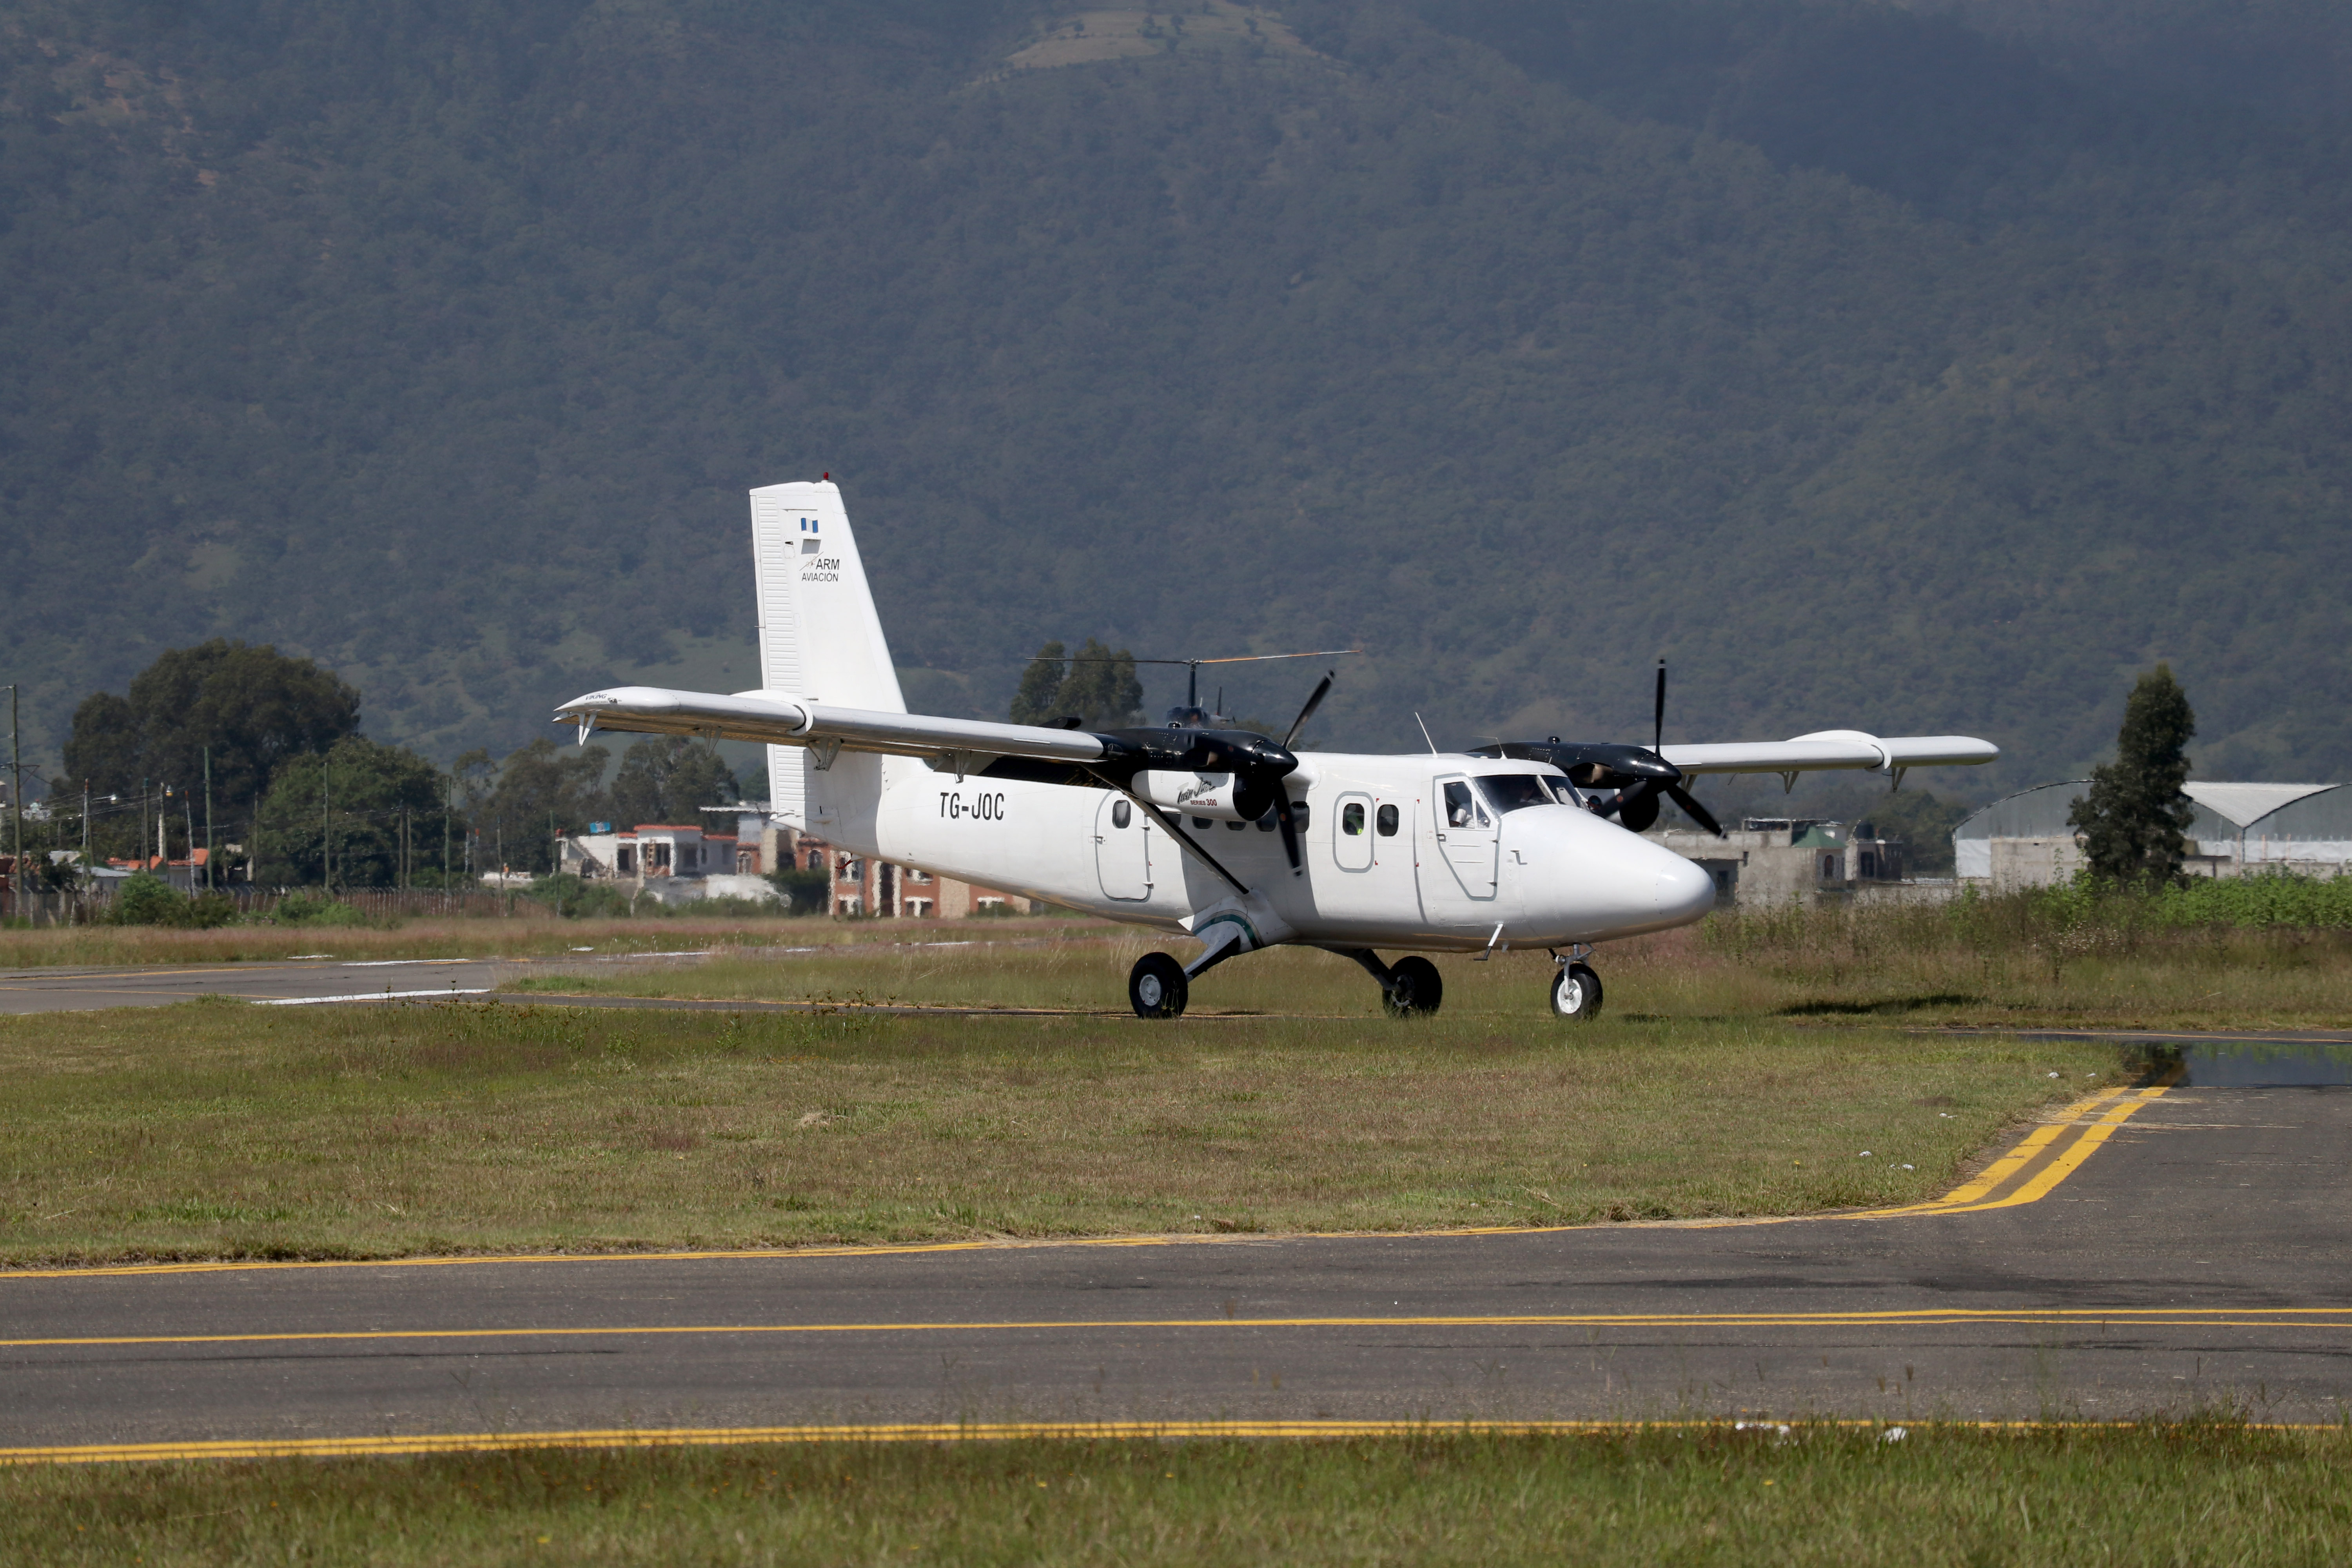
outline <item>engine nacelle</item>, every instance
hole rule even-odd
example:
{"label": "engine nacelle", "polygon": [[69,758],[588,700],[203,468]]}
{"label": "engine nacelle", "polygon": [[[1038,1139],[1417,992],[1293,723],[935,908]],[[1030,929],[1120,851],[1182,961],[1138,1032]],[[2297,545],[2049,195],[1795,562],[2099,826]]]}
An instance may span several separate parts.
{"label": "engine nacelle", "polygon": [[1241,779],[1235,774],[1160,771],[1138,773],[1132,785],[1137,794],[1166,811],[1225,822],[1254,822],[1274,807],[1274,784]]}

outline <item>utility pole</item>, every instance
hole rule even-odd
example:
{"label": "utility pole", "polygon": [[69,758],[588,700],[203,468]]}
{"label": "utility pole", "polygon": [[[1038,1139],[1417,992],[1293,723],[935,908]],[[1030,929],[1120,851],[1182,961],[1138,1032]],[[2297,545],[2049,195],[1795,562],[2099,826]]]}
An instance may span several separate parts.
{"label": "utility pole", "polygon": [[150,855],[149,846],[148,816],[150,781],[142,777],[140,795],[141,831],[140,847],[141,864],[140,869],[143,872],[147,870]]}
{"label": "utility pole", "polygon": [[23,773],[18,718],[19,687],[13,682],[10,686],[11,700],[11,781],[12,843],[13,856],[10,886],[10,912],[14,914],[21,910],[21,892],[25,881],[21,800]]}
{"label": "utility pole", "polygon": [[82,851],[79,881],[81,890],[86,894],[93,885],[92,867],[90,861],[90,826],[91,795],[89,782],[86,777],[82,796],[81,847]]}
{"label": "utility pole", "polygon": [[184,823],[185,827],[188,847],[188,860],[190,864],[190,891],[193,896],[195,889],[194,859],[195,844],[193,819],[193,797],[184,791],[181,796],[184,811]]}
{"label": "utility pole", "polygon": [[322,885],[322,892],[331,897],[331,868],[330,798],[331,767],[329,756],[321,754]]}
{"label": "utility pole", "polygon": [[215,884],[214,861],[215,857],[209,758],[209,746],[203,749],[205,805],[206,809],[206,835],[205,888],[207,891],[213,890]]}

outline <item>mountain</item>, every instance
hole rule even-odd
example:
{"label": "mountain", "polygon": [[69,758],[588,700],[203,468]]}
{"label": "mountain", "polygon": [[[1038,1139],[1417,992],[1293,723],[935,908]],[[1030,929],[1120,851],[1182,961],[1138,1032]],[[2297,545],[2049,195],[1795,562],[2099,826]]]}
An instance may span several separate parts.
{"label": "mountain", "polygon": [[[226,635],[320,657],[363,689],[368,732],[447,756],[537,735],[553,701],[620,679],[734,689],[753,684],[745,489],[828,471],[843,482],[912,700],[1001,716],[1027,656],[1050,637],[1179,657],[1357,645],[1315,738],[1365,748],[1506,732],[1645,735],[1650,665],[1673,661],[1669,738],[1778,736],[1830,724],[1988,735],[2008,754],[1959,794],[2078,774],[2107,745],[2134,671],[2167,658],[2200,710],[2207,776],[2343,777],[2352,767],[2347,674],[2347,128],[2263,82],[2328,70],[2306,33],[2239,29],[2249,64],[2210,79],[2179,69],[2187,0],[2139,47],[2119,5],[1987,1],[1915,10],[1861,0],[1310,0],[1273,12],[1210,0],[1150,12],[935,0],[19,0],[0,16],[0,531],[11,564],[5,660],[26,684],[28,738],[52,754],[73,703],[173,647]],[[1286,714],[1312,679],[1279,664],[1232,680],[1229,710]]]}

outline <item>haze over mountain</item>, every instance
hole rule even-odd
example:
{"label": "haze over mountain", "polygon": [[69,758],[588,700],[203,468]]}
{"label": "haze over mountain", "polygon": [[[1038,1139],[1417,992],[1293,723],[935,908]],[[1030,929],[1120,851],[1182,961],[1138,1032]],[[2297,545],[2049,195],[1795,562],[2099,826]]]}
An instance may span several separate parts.
{"label": "haze over mountain", "polygon": [[[1148,12],[926,0],[30,1],[0,6],[0,530],[10,565],[5,668],[26,681],[28,738],[51,757],[74,702],[175,647],[226,634],[319,656],[362,689],[368,732],[436,754],[530,739],[555,700],[614,681],[752,685],[745,489],[829,471],[843,483],[911,700],[1000,717],[1026,656],[1049,637],[1184,656],[1363,644],[1315,729],[1329,743],[1379,748],[1514,732],[1647,737],[1649,666],[1674,661],[1669,739],[1780,736],[1828,724],[1985,734],[2008,755],[1960,793],[2076,774],[2107,745],[2133,672],[2168,658],[2200,711],[2204,776],[2343,778],[2352,768],[2347,675],[2347,145],[2337,13],[2288,3],[1972,0],[1906,9],[1865,0],[1313,0],[1267,12],[1214,0]],[[1229,709],[1285,716],[1313,679],[1281,664],[1230,682]]]}

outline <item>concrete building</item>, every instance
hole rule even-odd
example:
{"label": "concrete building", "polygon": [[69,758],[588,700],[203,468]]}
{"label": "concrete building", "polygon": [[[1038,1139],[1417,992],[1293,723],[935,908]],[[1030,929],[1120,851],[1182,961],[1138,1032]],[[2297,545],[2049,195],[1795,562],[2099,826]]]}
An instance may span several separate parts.
{"label": "concrete building", "polygon": [[[2277,871],[2322,876],[2342,875],[2352,859],[2352,791],[2336,784],[2193,781],[2183,787],[2194,808],[2187,836],[2196,848],[2184,866],[2190,874],[2224,877]],[[1960,880],[1999,892],[2049,885],[2068,879],[2086,864],[2080,837],[2068,821],[2074,801],[2088,791],[2089,780],[2071,780],[2034,786],[1990,804],[1961,822],[1954,830],[1956,868]]]}
{"label": "concrete building", "polygon": [[1643,836],[1685,857],[1708,872],[1716,886],[1718,906],[1762,907],[1848,898],[1863,892],[1917,886],[1906,882],[1906,857],[1903,841],[1877,837],[1868,823],[1854,825],[1820,819],[1749,817],[1720,838],[1696,829],[1655,829]]}

